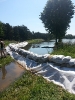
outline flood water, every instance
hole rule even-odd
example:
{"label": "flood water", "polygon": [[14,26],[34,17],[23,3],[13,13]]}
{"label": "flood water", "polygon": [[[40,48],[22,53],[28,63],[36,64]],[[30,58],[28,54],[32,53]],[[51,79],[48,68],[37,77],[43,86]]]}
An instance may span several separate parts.
{"label": "flood water", "polygon": [[[1,68],[0,69],[0,91],[4,90],[5,88],[9,86],[12,82],[22,75],[25,71],[25,70],[22,66],[15,62],[11,62],[10,64]],[[46,46],[50,47],[54,47],[55,43],[55,41],[53,40],[49,42],[43,42],[39,44],[30,44],[23,48],[30,51],[31,52],[42,55],[45,54],[51,53],[53,50],[53,48],[41,48],[44,47],[48,47]],[[64,41],[65,43],[70,42],[75,43],[75,39],[63,39],[63,43]]]}
{"label": "flood water", "polygon": [[10,64],[1,68],[0,69],[0,91],[4,90],[5,88],[9,86],[12,82],[22,75],[25,71],[25,70],[22,66],[15,62],[11,62]]}
{"label": "flood water", "polygon": [[[54,43],[56,42],[53,41],[51,42],[43,42],[39,44],[40,43],[36,44],[30,44],[23,48],[31,52],[41,55],[47,54],[52,52],[53,50],[54,49],[49,47],[54,47]],[[44,48],[45,47],[47,48]]]}
{"label": "flood water", "polygon": [[[49,47],[54,47],[55,45],[55,40],[54,40],[47,42],[43,42],[39,44],[29,44],[25,47],[23,48],[31,52],[41,55],[47,54],[50,53],[48,54],[52,53],[53,50],[54,49]],[[62,39],[62,42],[65,43],[75,43],[75,39]],[[47,48],[42,48],[42,47],[46,47]]]}

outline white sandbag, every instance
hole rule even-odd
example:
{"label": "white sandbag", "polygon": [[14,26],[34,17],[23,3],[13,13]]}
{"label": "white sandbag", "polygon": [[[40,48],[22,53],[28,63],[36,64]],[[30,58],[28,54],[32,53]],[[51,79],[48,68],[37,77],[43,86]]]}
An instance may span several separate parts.
{"label": "white sandbag", "polygon": [[54,63],[62,64],[62,60],[64,57],[64,55],[53,55],[50,59],[49,57],[49,61],[56,62]]}
{"label": "white sandbag", "polygon": [[69,56],[65,56],[64,58],[63,56],[62,63],[68,63],[71,59],[71,57]]}
{"label": "white sandbag", "polygon": [[75,59],[70,59],[69,63],[70,67],[73,66],[75,66]]}

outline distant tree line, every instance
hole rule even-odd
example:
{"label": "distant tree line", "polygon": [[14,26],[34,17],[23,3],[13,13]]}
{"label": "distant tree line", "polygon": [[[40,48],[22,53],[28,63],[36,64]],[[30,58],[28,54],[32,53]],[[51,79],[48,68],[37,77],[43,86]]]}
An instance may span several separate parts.
{"label": "distant tree line", "polygon": [[3,38],[5,40],[10,40],[23,41],[31,39],[36,39],[40,38],[45,40],[49,40],[54,38],[55,37],[51,34],[46,33],[34,32],[35,31],[31,32],[26,26],[23,25],[19,26],[12,26],[8,23],[2,23],[0,20],[0,38]]}
{"label": "distant tree line", "polygon": [[[34,32],[34,31],[31,32],[27,27],[23,25],[21,26],[12,26],[8,23],[2,23],[0,20],[0,38],[3,38],[5,40],[9,40],[22,41],[33,39],[43,39],[47,41],[53,39],[55,39],[55,36],[53,34],[47,33]],[[63,37],[67,39],[71,39],[75,38],[75,36],[71,35],[72,34],[68,34]]]}
{"label": "distant tree line", "polygon": [[69,34],[67,34],[67,36],[66,34],[64,38],[69,39],[75,39],[75,35]]}

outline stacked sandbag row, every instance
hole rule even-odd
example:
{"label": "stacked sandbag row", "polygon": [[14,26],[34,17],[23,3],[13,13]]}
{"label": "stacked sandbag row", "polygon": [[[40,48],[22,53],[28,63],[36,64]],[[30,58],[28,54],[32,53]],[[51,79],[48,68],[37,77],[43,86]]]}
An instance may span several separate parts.
{"label": "stacked sandbag row", "polygon": [[15,45],[10,44],[9,46],[11,50],[16,52],[21,55],[28,58],[40,63],[47,62],[48,60],[49,54],[41,55],[35,54],[32,52],[19,48]]}
{"label": "stacked sandbag row", "polygon": [[19,48],[21,47],[25,47],[28,43],[29,42],[21,42],[19,43],[10,43],[9,46],[15,46]]}
{"label": "stacked sandbag row", "polygon": [[16,52],[23,56],[33,60],[40,63],[49,62],[55,63],[55,64],[66,67],[66,66],[69,67],[75,66],[75,59],[73,59],[69,56],[59,55],[52,55],[48,54],[42,55],[35,54],[32,52],[19,48],[17,47],[20,47],[13,44],[12,44],[8,46],[12,49],[11,50]]}
{"label": "stacked sandbag row", "polygon": [[54,56],[50,56],[49,59],[50,62],[53,62],[59,65],[66,67],[66,66],[69,67],[75,67],[75,59],[74,59],[69,56],[59,55],[52,55]]}

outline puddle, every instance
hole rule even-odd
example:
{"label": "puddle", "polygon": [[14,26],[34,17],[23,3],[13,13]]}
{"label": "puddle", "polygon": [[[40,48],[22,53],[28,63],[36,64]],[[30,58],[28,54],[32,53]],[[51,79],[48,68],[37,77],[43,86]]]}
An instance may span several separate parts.
{"label": "puddle", "polygon": [[11,62],[9,65],[5,66],[0,69],[0,91],[4,90],[5,88],[9,86],[12,82],[22,75],[25,71],[25,69],[20,65],[16,62]]}

